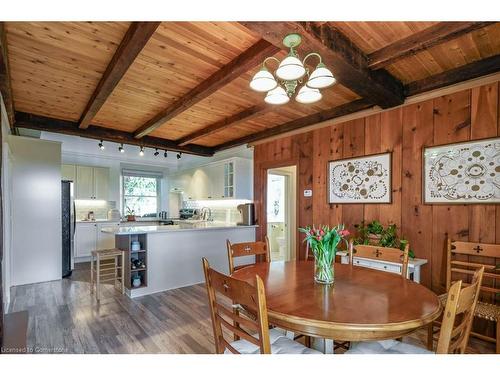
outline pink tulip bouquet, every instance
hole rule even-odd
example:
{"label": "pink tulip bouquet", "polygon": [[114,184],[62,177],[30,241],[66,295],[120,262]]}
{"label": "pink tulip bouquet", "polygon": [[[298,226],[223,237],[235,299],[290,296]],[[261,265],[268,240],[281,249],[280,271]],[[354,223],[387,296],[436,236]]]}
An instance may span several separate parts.
{"label": "pink tulip bouquet", "polygon": [[317,228],[313,227],[299,228],[300,232],[305,233],[306,236],[304,241],[307,242],[314,255],[315,261],[315,281],[324,284],[332,284],[334,281],[334,263],[337,247],[342,240],[347,244],[347,237],[350,233],[343,224],[340,224],[331,228],[327,225]]}

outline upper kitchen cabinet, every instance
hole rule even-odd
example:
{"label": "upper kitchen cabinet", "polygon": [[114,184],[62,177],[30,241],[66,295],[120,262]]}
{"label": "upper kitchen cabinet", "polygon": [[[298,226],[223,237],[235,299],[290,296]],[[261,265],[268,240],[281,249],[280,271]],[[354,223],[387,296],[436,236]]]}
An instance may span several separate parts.
{"label": "upper kitchen cabinet", "polygon": [[[84,166],[78,165],[68,165],[66,164],[62,166],[62,179],[69,179],[75,181],[75,193],[76,199],[85,199],[108,200],[109,188],[109,168]],[[74,177],[70,179],[72,171],[74,169]]]}
{"label": "upper kitchen cabinet", "polygon": [[170,178],[171,191],[182,191],[186,200],[225,199],[253,199],[252,169],[253,165],[251,160],[236,157],[197,168],[184,171],[175,175]]}

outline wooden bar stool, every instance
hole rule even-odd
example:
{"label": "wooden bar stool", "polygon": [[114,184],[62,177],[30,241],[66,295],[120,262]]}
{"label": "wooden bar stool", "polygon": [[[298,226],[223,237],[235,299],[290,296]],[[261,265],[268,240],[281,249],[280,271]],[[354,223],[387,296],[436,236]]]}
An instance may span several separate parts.
{"label": "wooden bar stool", "polygon": [[100,302],[100,290],[102,282],[110,281],[114,281],[114,288],[118,290],[123,294],[125,289],[124,286],[124,271],[123,267],[124,263],[124,251],[117,249],[105,249],[103,250],[93,250],[91,253],[91,279],[90,288],[91,294],[95,292],[96,300]]}

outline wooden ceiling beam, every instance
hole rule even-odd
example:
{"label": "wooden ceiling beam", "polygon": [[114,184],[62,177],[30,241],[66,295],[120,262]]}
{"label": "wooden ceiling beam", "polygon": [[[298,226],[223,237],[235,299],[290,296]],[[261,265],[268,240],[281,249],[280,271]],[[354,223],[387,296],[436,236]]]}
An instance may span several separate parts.
{"label": "wooden ceiling beam", "polygon": [[214,152],[213,148],[196,145],[180,146],[174,141],[155,137],[147,136],[139,140],[133,137],[132,133],[91,125],[86,129],[81,129],[77,122],[63,120],[51,118],[23,112],[15,112],[16,122],[16,127],[57,133],[118,143],[140,146],[190,154],[201,156],[212,156]]}
{"label": "wooden ceiling beam", "polygon": [[86,129],[106,101],[129,68],[161,23],[162,22],[132,22],[106,69],[102,77],[85,108],[79,122],[82,129]]}
{"label": "wooden ceiling beam", "polygon": [[7,115],[12,133],[15,133],[15,129],[14,125],[15,121],[14,104],[13,98],[11,81],[10,74],[8,56],[8,52],[5,28],[5,22],[0,22],[0,92],[2,96],[7,113]]}
{"label": "wooden ceiling beam", "polygon": [[434,25],[409,36],[387,46],[368,55],[369,62],[368,67],[372,69],[381,69],[401,59],[414,55],[418,52],[454,39],[478,29],[483,28],[495,22],[441,22]]}
{"label": "wooden ceiling beam", "polygon": [[260,104],[246,109],[233,115],[213,123],[178,140],[179,146],[184,146],[191,143],[208,136],[251,119],[264,114],[271,110],[277,110],[270,105]]}
{"label": "wooden ceiling beam", "polygon": [[468,64],[413,82],[412,82],[405,86],[405,90],[406,96],[411,96],[432,90],[451,85],[464,81],[495,73],[500,71],[500,54]]}
{"label": "wooden ceiling beam", "polygon": [[283,37],[290,33],[299,33],[302,37],[302,44],[298,49],[303,51],[302,58],[307,53],[313,51],[318,52],[322,57],[324,62],[332,71],[339,83],[348,88],[363,98],[367,99],[383,108],[387,108],[402,104],[404,100],[402,83],[383,69],[376,71],[370,70],[368,66],[368,57],[342,33],[330,24],[317,24],[313,22],[241,22],[245,27],[258,34],[264,39],[281,48],[285,48],[282,43]]}
{"label": "wooden ceiling beam", "polygon": [[366,99],[358,99],[358,100],[351,102],[326,110],[293,120],[283,124],[240,138],[224,143],[215,147],[216,152],[253,142],[294,131],[301,128],[325,121],[357,112],[373,106],[373,103]]}
{"label": "wooden ceiling beam", "polygon": [[274,55],[280,49],[264,40],[260,40],[212,75],[164,110],[159,113],[140,127],[133,135],[137,138],[142,138],[165,123],[212,94],[227,84],[261,63],[265,57]]}

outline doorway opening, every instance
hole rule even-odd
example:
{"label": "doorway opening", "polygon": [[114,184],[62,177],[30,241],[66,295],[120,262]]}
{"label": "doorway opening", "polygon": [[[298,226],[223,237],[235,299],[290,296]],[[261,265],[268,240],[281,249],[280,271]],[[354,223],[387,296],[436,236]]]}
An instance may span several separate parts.
{"label": "doorway opening", "polygon": [[296,244],[296,213],[297,191],[296,180],[297,167],[295,165],[290,166],[268,169],[267,174],[267,191],[266,196],[267,208],[266,212],[267,230],[270,246],[270,251],[271,261],[282,261],[295,260],[296,256],[295,252]]}

